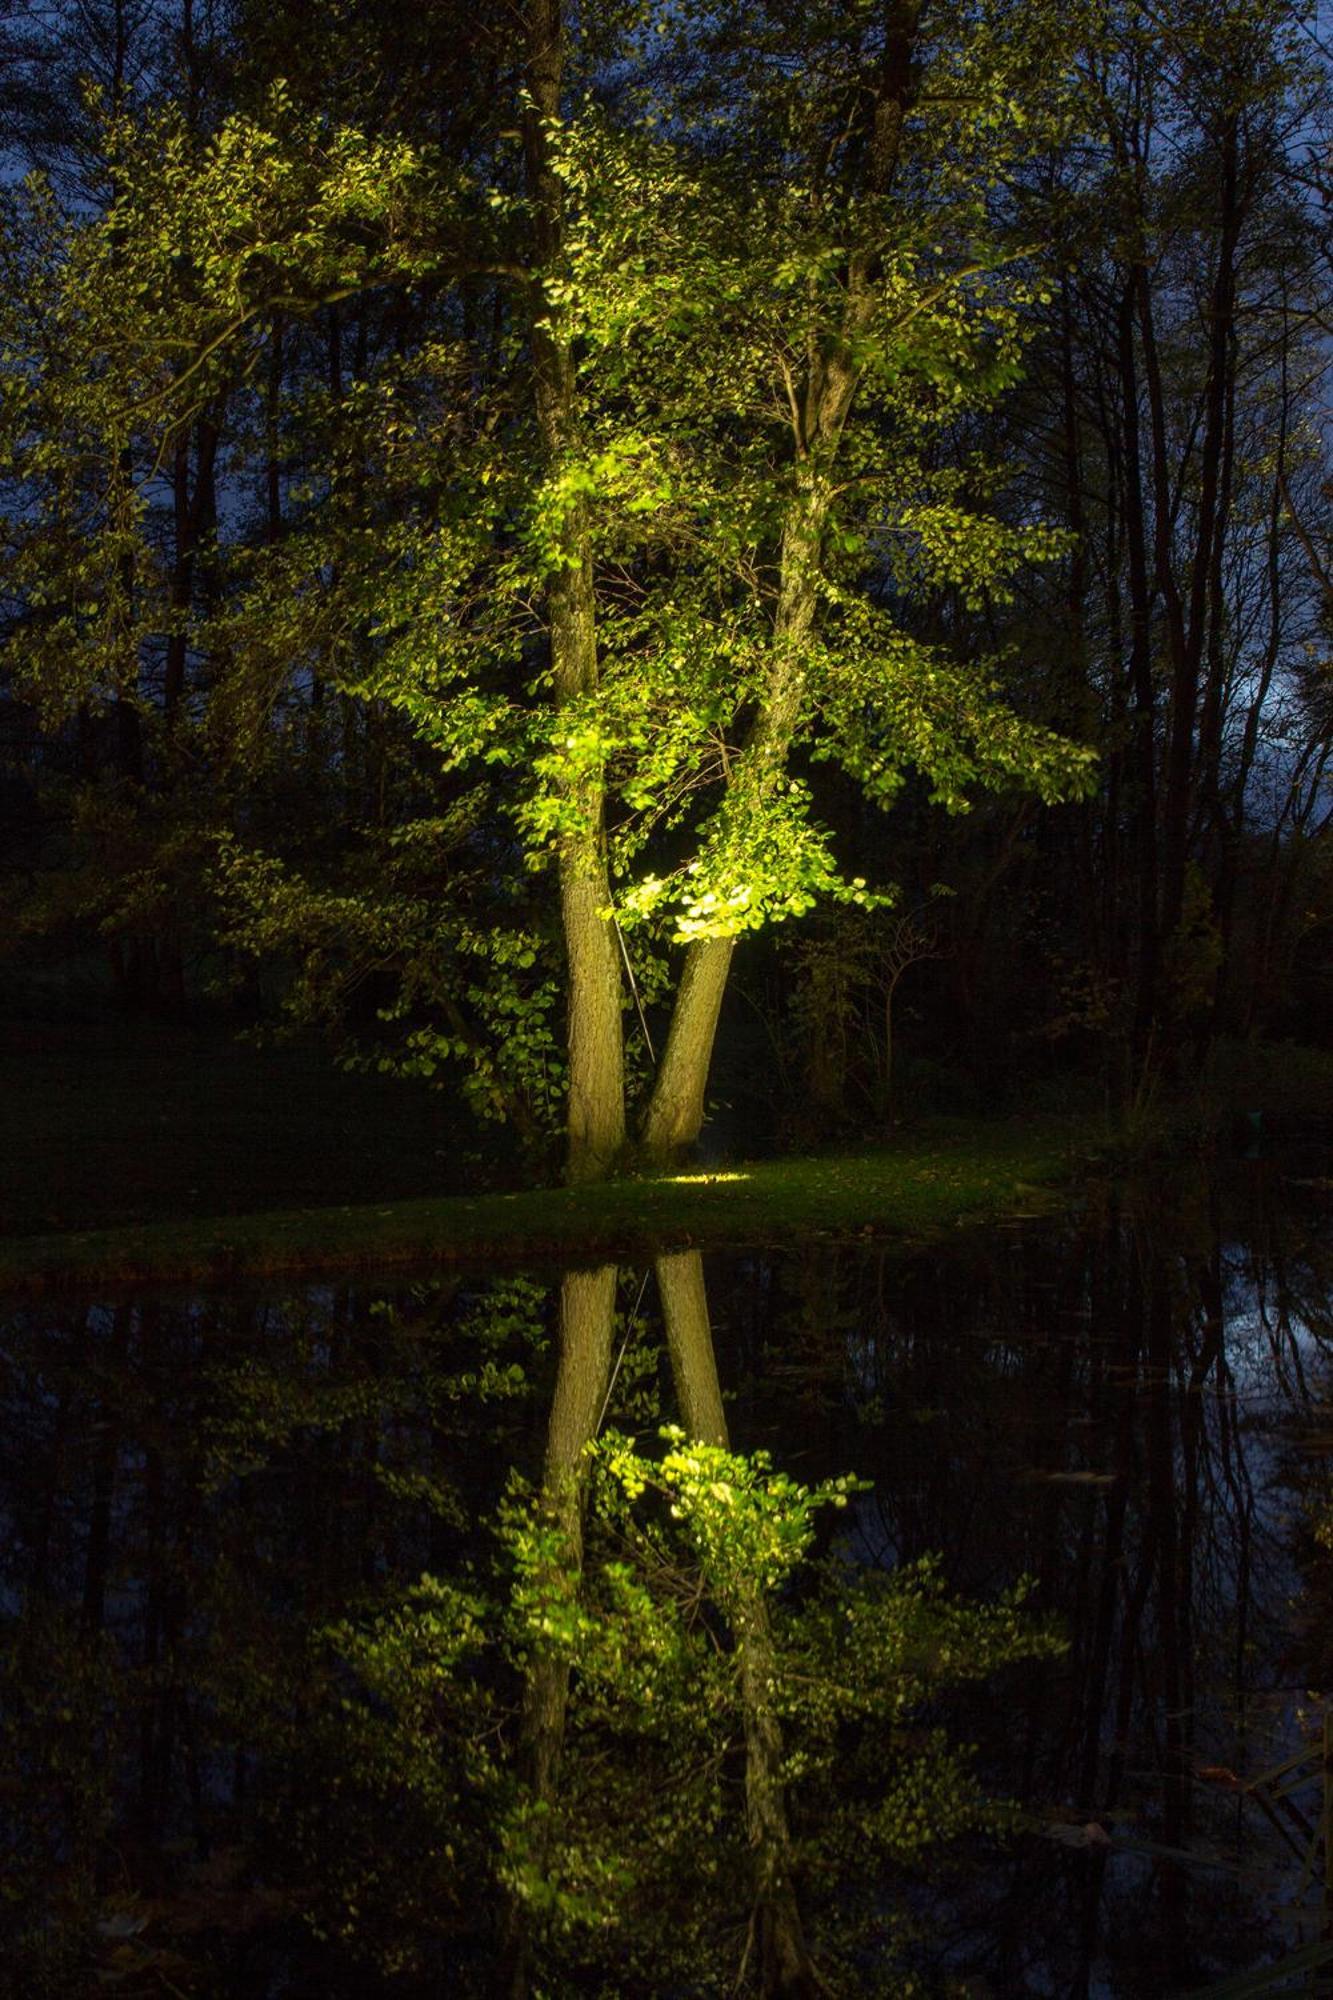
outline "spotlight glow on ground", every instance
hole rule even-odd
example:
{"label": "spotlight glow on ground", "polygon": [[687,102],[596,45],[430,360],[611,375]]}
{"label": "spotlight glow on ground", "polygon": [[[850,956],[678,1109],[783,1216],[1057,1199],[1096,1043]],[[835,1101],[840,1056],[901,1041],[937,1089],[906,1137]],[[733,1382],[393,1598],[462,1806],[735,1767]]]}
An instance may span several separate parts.
{"label": "spotlight glow on ground", "polygon": [[718,1172],[671,1176],[672,1184],[706,1184],[718,1182],[734,1182],[748,1180],[751,1176],[740,1172]]}

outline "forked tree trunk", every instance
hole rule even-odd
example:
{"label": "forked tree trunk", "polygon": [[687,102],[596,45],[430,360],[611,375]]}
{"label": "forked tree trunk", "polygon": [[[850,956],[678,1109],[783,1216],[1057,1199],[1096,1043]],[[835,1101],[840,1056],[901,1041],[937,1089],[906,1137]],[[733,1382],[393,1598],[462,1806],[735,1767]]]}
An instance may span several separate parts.
{"label": "forked tree trunk", "polygon": [[[777,591],[768,677],[749,740],[731,768],[727,793],[739,804],[742,822],[747,802],[761,808],[783,775],[804,708],[807,645],[814,626],[821,573],[822,540],[833,493],[829,478],[862,370],[856,351],[875,318],[881,272],[874,248],[854,250],[848,262],[845,309],[837,337],[818,344],[800,388],[790,392],[794,481],[782,526],[777,562]],[[689,945],[664,1058],[640,1132],[642,1150],[649,1160],[664,1163],[698,1140],[714,1039],[735,940],[734,935],[696,941]],[[888,197],[897,174],[906,118],[915,99],[920,0],[888,0],[880,60],[865,80],[868,110],[863,191],[882,199]]]}
{"label": "forked tree trunk", "polygon": [[[811,2000],[825,1992],[806,1943],[795,1889],[792,1844],[786,1809],[781,1728],[773,1706],[774,1648],[763,1591],[756,1585],[741,1588],[726,1609],[733,1621],[746,1741],[746,1796],[748,1832],[754,1868],[754,1913],[752,1934],[757,1944],[759,1991],[773,2000]],[[681,1419],[692,1440],[729,1450],[729,1436],[718,1378],[700,1252],[690,1250],[657,1257],[656,1271]]]}
{"label": "forked tree trunk", "polygon": [[[822,343],[791,406],[795,483],[782,528],[768,683],[746,748],[732,766],[728,791],[760,806],[783,775],[802,712],[805,690],[805,649],[814,626],[821,569],[821,543],[832,496],[828,478],[861,374],[855,352],[875,314],[879,271],[874,250],[855,250],[849,261],[841,338]],[[715,1032],[735,937],[694,941],[688,949],[666,1052],[641,1130],[642,1149],[649,1159],[664,1163],[698,1139]],[[868,117],[864,191],[882,198],[889,196],[898,169],[905,119],[914,101],[920,0],[891,0],[886,8],[883,48],[876,71],[867,76]]]}
{"label": "forked tree trunk", "polygon": [[[559,1362],[547,1437],[541,1504],[544,1518],[558,1529],[558,1567],[548,1579],[553,1595],[576,1595],[582,1574],[585,1448],[595,1436],[607,1394],[617,1274],[615,1265],[567,1273],[562,1282],[559,1315]],[[531,1657],[524,1694],[521,1752],[525,1780],[538,1807],[551,1808],[556,1798],[569,1692],[569,1664],[557,1654],[537,1646]],[[515,1896],[508,1910],[496,1991],[503,2000],[526,2000],[531,1978],[532,1937],[527,1905]],[[549,1862],[549,1836],[531,1857],[540,1872]]]}

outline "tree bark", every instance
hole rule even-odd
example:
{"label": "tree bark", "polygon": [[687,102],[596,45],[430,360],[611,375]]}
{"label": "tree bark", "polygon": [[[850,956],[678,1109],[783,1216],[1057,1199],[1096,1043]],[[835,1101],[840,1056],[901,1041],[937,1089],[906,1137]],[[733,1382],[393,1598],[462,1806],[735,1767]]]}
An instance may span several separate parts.
{"label": "tree bark", "polygon": [[[567,1176],[574,1181],[600,1178],[611,1172],[623,1154],[625,1139],[623,1036],[620,963],[611,915],[612,902],[604,845],[604,787],[600,769],[572,765],[561,789],[570,814],[557,842],[557,864],[568,979],[567,1044],[568,1061]],[[523,118],[527,188],[533,211],[538,265],[547,270],[559,259],[563,235],[561,185],[552,165],[546,122],[559,117],[564,59],[564,34],[560,0],[531,0],[527,17],[527,85],[530,101]],[[555,705],[560,712],[595,691],[598,675],[595,600],[586,508],[575,502],[565,515],[559,564],[547,577],[546,592]],[[538,283],[533,288],[531,340],[538,425],[548,466],[554,470],[577,444],[578,416],[575,370],[569,344],[560,331],[558,313]]]}
{"label": "tree bark", "polygon": [[673,1010],[668,1038],[641,1131],[641,1150],[650,1163],[668,1164],[696,1142],[704,1121],[706,1088],[719,1016],[736,941],[732,936],[699,941],[688,950]]}
{"label": "tree bark", "polygon": [[[768,685],[744,751],[731,768],[728,793],[761,804],[785,771],[805,695],[804,647],[815,625],[823,534],[831,497],[827,479],[860,378],[856,348],[873,320],[880,269],[874,249],[857,249],[848,260],[846,305],[837,335],[812,354],[800,397],[792,397],[793,490],[781,530]],[[689,945],[663,1060],[640,1131],[642,1151],[651,1162],[666,1163],[697,1140],[703,1121],[706,1088],[720,1007],[736,939],[734,935],[696,940]],[[884,48],[875,73],[868,80],[863,180],[865,192],[885,197],[892,189],[901,156],[905,121],[915,95],[914,61],[920,28],[920,0],[892,0],[886,11]]]}
{"label": "tree bark", "polygon": [[[612,900],[604,850],[601,772],[571,776],[565,793],[577,819],[560,837],[558,851],[559,891],[568,980],[566,1033],[569,1070],[567,1112],[567,1177],[572,1181],[598,1180],[611,1172],[623,1156],[626,1140],[621,970],[611,911]],[[562,708],[596,684],[595,621],[592,587],[585,554],[583,568],[553,577],[548,595],[557,701]]]}
{"label": "tree bark", "polygon": [[[585,1448],[597,1433],[609,1380],[617,1269],[611,1265],[567,1273],[562,1281],[559,1315],[559,1363],[547,1435],[541,1504],[545,1518],[559,1527],[559,1572],[550,1578],[553,1591],[577,1593],[582,1572]],[[530,1662],[524,1694],[520,1754],[525,1780],[537,1805],[548,1809],[556,1799],[569,1693],[569,1665],[560,1655],[537,1646]],[[531,1981],[533,1940],[526,1904],[516,1895],[509,1904],[495,1990],[505,2000],[525,2000]],[[549,1860],[549,1846],[543,1841],[533,1859],[543,1869]]]}
{"label": "tree bark", "polygon": [[[779,596],[775,613],[768,690],[744,750],[735,763],[728,792],[761,806],[783,775],[800,716],[805,687],[802,650],[814,626],[821,541],[829,500],[822,482],[802,472],[785,520],[781,543]],[[666,1165],[696,1142],[703,1124],[707,1083],[719,1016],[736,941],[736,934],[694,940],[687,948],[666,1047],[640,1131],[641,1152],[650,1163]],[[854,392],[856,376],[850,362],[826,375],[825,389],[812,420],[832,438],[841,427]]]}
{"label": "tree bark", "polygon": [[[773,1706],[775,1671],[774,1645],[762,1590],[744,1587],[727,1609],[733,1623],[746,1739],[746,1796],[748,1832],[754,1867],[754,1915],[752,1932],[758,1948],[759,1991],[773,2000],[811,2000],[825,1992],[806,1943],[794,1881],[794,1856],[786,1808],[781,1727]],[[687,1250],[657,1257],[656,1271],[674,1380],[683,1422],[692,1440],[729,1450],[729,1436],[717,1371],[700,1252]]]}

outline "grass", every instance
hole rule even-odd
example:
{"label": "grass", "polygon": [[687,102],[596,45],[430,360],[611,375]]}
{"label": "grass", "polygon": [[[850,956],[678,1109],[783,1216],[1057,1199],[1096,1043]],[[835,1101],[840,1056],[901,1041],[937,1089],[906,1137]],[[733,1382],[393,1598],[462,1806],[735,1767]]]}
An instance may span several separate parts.
{"label": "grass", "polygon": [[0,1239],[0,1291],[22,1294],[388,1271],[430,1264],[626,1257],[664,1247],[783,1242],[828,1235],[887,1234],[921,1244],[966,1224],[1058,1207],[1078,1157],[1094,1150],[1091,1132],[1054,1119],[1013,1124],[941,1123],[887,1151],[849,1155],[810,1156],[571,1188],[301,1208]]}

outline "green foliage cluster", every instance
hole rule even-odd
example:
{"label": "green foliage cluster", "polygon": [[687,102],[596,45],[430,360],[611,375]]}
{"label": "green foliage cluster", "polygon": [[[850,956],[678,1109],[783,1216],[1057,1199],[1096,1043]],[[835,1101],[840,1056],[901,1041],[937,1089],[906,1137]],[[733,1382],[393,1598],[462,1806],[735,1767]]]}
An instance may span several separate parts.
{"label": "green foliage cluster", "polygon": [[[773,1621],[773,1678],[767,1696],[785,1731],[788,1797],[819,1958],[867,1992],[912,1992],[902,1894],[907,1875],[953,1838],[994,1833],[1005,1823],[940,1723],[922,1720],[949,1688],[1061,1647],[1025,1609],[1022,1586],[988,1607],[954,1599],[931,1561],[891,1574],[862,1572],[842,1554],[812,1558],[819,1513],[846,1508],[859,1483],[843,1478],[809,1489],[776,1471],[763,1453],[745,1457],[692,1443],[672,1428],[652,1455],[614,1433],[591,1449],[591,1487],[581,1584],[557,1527],[519,1484],[501,1514],[509,1593],[498,1600],[427,1577],[395,1608],[324,1635],[357,1676],[327,1746],[349,1781],[439,1817],[435,1861],[450,1877],[434,1913],[459,1912],[482,1872],[521,1901],[535,1930],[541,1991],[659,1993],[665,1983],[721,1991],[745,1959],[748,1869],[744,1801],[744,1720],[736,1646],[761,1591]],[[571,1674],[559,1792],[552,1802],[516,1788],[500,1748],[514,1727],[503,1691],[539,1657]],[[347,1892],[358,1907],[385,1887],[375,1880]]]}
{"label": "green foliage cluster", "polygon": [[[287,997],[305,1022],[337,1015],[369,965],[391,981],[382,1058],[418,1076],[460,1075],[480,1112],[549,1126],[565,1080],[555,1049],[558,932],[536,875],[577,835],[604,841],[608,898],[642,995],[663,991],[666,948],[754,931],[831,899],[872,907],[886,889],[847,867],[799,757],[836,762],[882,806],[919,770],[932,800],[957,813],[984,787],[1065,798],[1088,786],[1092,757],[1010,702],[1011,664],[978,634],[1017,572],[1060,555],[1067,538],[1004,502],[1002,472],[960,441],[969,421],[1013,381],[1046,282],[987,190],[1064,128],[1063,45],[1035,0],[996,21],[963,7],[923,32],[916,57],[930,108],[903,126],[900,186],[879,185],[816,128],[876,59],[868,23],[809,22],[809,52],[827,64],[810,114],[794,101],[771,21],[736,8],[715,88],[695,75],[696,52],[722,25],[686,7],[601,22],[560,116],[539,121],[521,89],[509,113],[538,136],[558,216],[525,178],[514,127],[498,122],[466,162],[414,130],[377,130],[309,107],[283,82],[202,127],[180,103],[107,108],[100,130],[109,195],[99,210],[68,210],[40,179],[12,194],[0,469],[11,482],[14,582],[26,608],[6,650],[13,685],[51,730],[110,709],[141,742],[114,784],[173,818],[186,795],[229,951],[294,966]],[[572,571],[588,584],[596,671],[557,695],[549,593]],[[533,405],[531,358],[547,337],[570,362],[558,440],[545,436]],[[107,896],[122,927],[181,902],[167,842],[143,865],[137,909]],[[362,352],[321,375],[305,359],[316,328],[359,314]],[[913,606],[952,604],[968,636],[962,648],[918,631]],[[720,94],[747,36],[763,73],[749,103]],[[628,81],[614,109],[597,75],[613,44]],[[666,45],[678,67],[673,107],[650,77]],[[304,787],[315,806],[294,841],[287,805]],[[340,841],[322,844],[318,802],[335,806]],[[218,505],[218,482],[269,507]],[[382,300],[394,336],[364,340]]]}
{"label": "green foliage cluster", "polygon": [[[155,481],[181,428],[244,384],[259,362],[272,316],[351,295],[440,253],[440,206],[431,163],[406,144],[325,127],[297,111],[278,83],[259,117],[236,113],[210,135],[196,132],[178,104],[165,103],[140,119],[108,108],[101,126],[112,196],[98,215],[63,211],[50,186],[35,178],[11,207],[4,336],[0,354],[5,390],[0,469],[12,482],[18,513],[9,517],[14,583],[31,613],[11,635],[9,656],[16,687],[53,723],[89,699],[143,701],[140,647],[170,631],[187,609],[172,603],[167,564],[146,527]],[[433,223],[428,253],[417,232]]]}
{"label": "green foliage cluster", "polygon": [[[213,843],[207,875],[219,943],[245,958],[289,967],[280,1000],[286,1030],[299,1036],[314,1027],[329,1036],[347,1067],[377,1069],[455,1088],[481,1122],[508,1121],[529,1141],[555,1126],[563,1099],[564,1067],[554,1023],[560,996],[558,945],[542,912],[497,891],[468,849],[476,827],[476,800],[468,795],[444,815],[358,829],[337,857],[315,855],[302,867],[224,832]],[[386,985],[376,1004],[363,1004],[379,980]]]}

